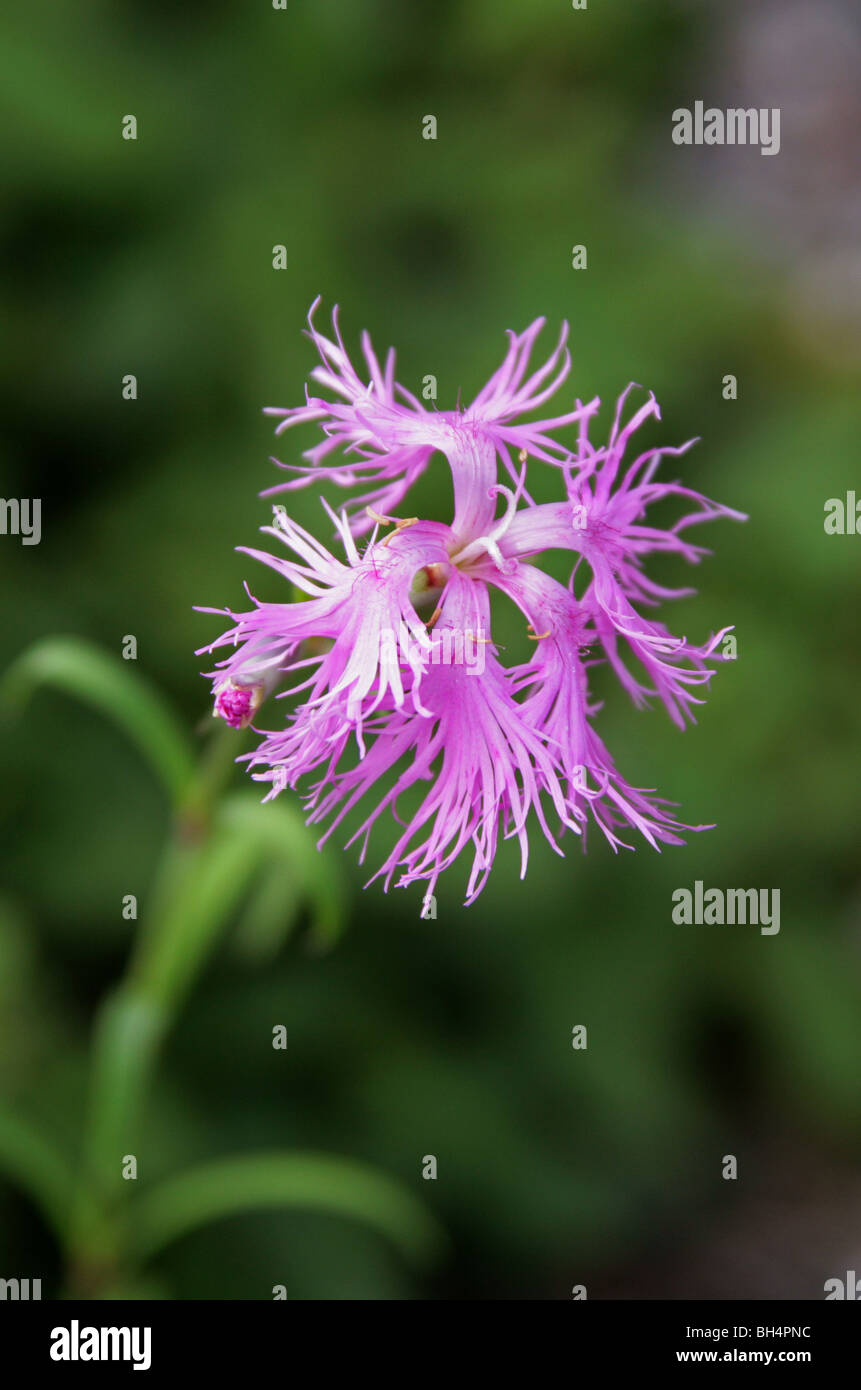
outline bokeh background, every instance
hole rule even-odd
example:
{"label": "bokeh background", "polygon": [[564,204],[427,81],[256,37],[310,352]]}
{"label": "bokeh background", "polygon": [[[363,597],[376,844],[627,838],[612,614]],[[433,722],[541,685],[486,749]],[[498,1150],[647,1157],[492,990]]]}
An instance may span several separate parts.
{"label": "bokeh background", "polygon": [[[301,331],[313,297],[340,304],[348,345],[367,327],[378,348],[397,345],[400,380],[414,390],[433,372],[444,408],[473,395],[502,356],[505,329],[569,319],[575,370],[560,399],[614,396],[632,379],[655,390],[664,413],[649,442],[703,441],[679,465],[688,483],[751,515],[748,524],[710,526],[698,597],[677,604],[670,625],[696,639],[734,622],[739,659],[719,672],[697,726],[681,735],[660,711],[636,712],[600,670],[601,733],[628,778],[680,802],[686,819],[718,825],[680,849],[613,856],[598,836],[559,861],[536,835],[526,884],[507,845],[478,904],[463,911],[461,867],[442,881],[436,921],[420,921],[420,892],[365,891],[352,852],[331,856],[349,902],[344,932],[328,953],[313,953],[301,917],[263,961],[247,962],[229,930],[171,1032],[146,1111],[149,1172],[263,1147],[311,1148],[362,1159],[411,1190],[448,1231],[449,1248],[435,1264],[416,1268],[375,1231],[337,1216],[293,1211],[235,1216],[172,1244],[149,1271],[153,1289],[173,1298],[260,1298],[283,1282],[293,1298],[568,1298],[579,1283],[594,1297],[822,1297],[824,1280],[861,1266],[861,860],[859,856],[859,537],[824,535],[823,502],[858,485],[861,270],[853,148],[858,126],[859,18],[849,3],[595,3],[578,12],[563,0],[289,0],[286,11],[230,0],[85,0],[63,7],[35,1],[4,15],[1,40],[2,496],[43,498],[42,544],[0,538],[4,665],[47,634],[79,634],[118,656],[124,634],[138,637],[138,667],[174,701],[197,739],[209,706],[194,650],[219,629],[192,606],[237,604],[252,563],[234,553],[269,516],[257,493],[278,479],[268,455],[296,458],[313,436],[294,432],[275,449],[262,406],[298,403],[314,356]],[[94,1008],[122,971],[137,924],[121,919],[122,895],[146,893],[169,827],[164,797],[135,750],[95,712],[48,690],[0,730],[0,1092],[70,1150],[79,1132]],[[695,102],[782,108],[782,150],[677,148],[670,139],[672,109]],[[780,888],[782,931],[674,926],[670,893],[698,878],[710,886]],[[63,1287],[55,1241],[30,1202],[0,1176],[0,1274],[42,1275],[46,1297]],[[446,515],[445,470],[423,480],[415,509]],[[322,536],[316,494],[302,492],[292,509]],[[271,1027],[284,1022],[290,1050],[272,1055]],[[138,117],[138,141],[120,139],[124,114]],[[588,270],[571,269],[572,244],[588,247]],[[722,1155],[737,1155],[739,1180],[721,1178]],[[421,1180],[423,1155],[438,1156],[438,1180]],[[121,399],[124,374],[138,376],[138,401]],[[574,1025],[588,1025],[588,1051],[571,1049]],[[738,400],[722,399],[724,374],[738,376]],[[438,117],[438,140],[421,139],[424,115]],[[287,270],[272,269],[274,244],[288,246]]]}

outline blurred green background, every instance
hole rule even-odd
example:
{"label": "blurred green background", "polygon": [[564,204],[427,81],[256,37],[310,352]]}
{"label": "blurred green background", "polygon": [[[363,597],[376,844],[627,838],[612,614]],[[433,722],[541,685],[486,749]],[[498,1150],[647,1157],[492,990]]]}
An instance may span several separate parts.
{"label": "blurred green background", "polygon": [[[398,378],[415,392],[435,373],[443,409],[476,393],[504,351],[504,329],[569,319],[575,370],[558,399],[614,397],[632,378],[655,390],[664,412],[648,443],[703,440],[670,474],[751,515],[747,526],[712,525],[698,537],[715,550],[666,621],[695,640],[734,622],[739,660],[718,673],[698,726],[681,735],[660,711],[638,713],[600,670],[600,731],[626,777],[681,803],[683,819],[718,824],[681,849],[614,856],[597,835],[559,861],[535,834],[527,883],[508,844],[479,903],[462,910],[463,866],[442,880],[436,921],[419,920],[421,891],[365,891],[352,851],[330,857],[349,898],[347,929],[328,953],[314,953],[302,924],[263,964],[244,961],[228,931],[169,1037],[146,1110],[146,1176],[159,1177],[194,1162],[263,1148],[316,1149],[365,1161],[412,1192],[449,1232],[449,1250],[431,1266],[412,1266],[380,1233],[338,1216],[296,1211],[235,1216],[173,1243],[148,1271],[154,1290],[176,1298],[266,1298],[278,1282],[295,1298],[567,1298],[578,1283],[592,1296],[821,1297],[823,1282],[861,1260],[861,863],[859,859],[859,537],[824,535],[823,503],[858,484],[858,285],[843,279],[852,209],[843,163],[853,107],[843,68],[854,30],[848,5],[825,5],[810,38],[802,6],[616,3],[575,11],[562,0],[326,0],[326,4],[81,2],[71,7],[36,3],[4,16],[0,38],[3,203],[2,496],[42,498],[42,544],[0,536],[5,665],[46,634],[78,634],[119,657],[124,634],[138,637],[138,667],[175,702],[198,740],[209,706],[194,650],[220,629],[191,606],[241,604],[243,578],[263,597],[274,591],[232,547],[253,543],[270,510],[256,495],[278,479],[268,455],[295,460],[315,436],[295,431],[275,446],[262,406],[298,404],[314,354],[301,332],[312,298],[339,304],[349,347],[367,327],[378,349],[398,347]],[[0,1095],[71,1151],[78,1140],[94,1008],[122,971],[137,924],[122,920],[123,895],[146,896],[168,828],[166,801],[147,769],[114,726],[54,691],[0,728]],[[783,107],[782,152],[674,147],[669,114],[696,101]],[[670,893],[699,879],[711,886],[780,888],[782,931],[674,926]],[[0,1275],[43,1277],[46,1298],[63,1287],[55,1242],[28,1200],[0,1175]],[[436,468],[416,491],[416,511],[446,515],[446,471]],[[323,537],[317,493],[307,491],[290,508]],[[272,1026],[288,1026],[288,1052],[272,1052]],[[721,1157],[738,1156],[739,1180],[722,1180]],[[571,269],[572,245],[587,245],[588,270]],[[588,1051],[571,1049],[574,1025],[588,1025]],[[738,376],[738,400],[722,399],[724,374]],[[424,115],[437,115],[438,140],[421,139]],[[125,374],[137,375],[139,399],[121,399]],[[138,118],[137,142],[120,138],[127,113]],[[435,1183],[420,1176],[425,1154],[439,1159]],[[654,572],[679,585],[690,576],[670,565]],[[287,270],[271,268],[277,243],[287,245]]]}

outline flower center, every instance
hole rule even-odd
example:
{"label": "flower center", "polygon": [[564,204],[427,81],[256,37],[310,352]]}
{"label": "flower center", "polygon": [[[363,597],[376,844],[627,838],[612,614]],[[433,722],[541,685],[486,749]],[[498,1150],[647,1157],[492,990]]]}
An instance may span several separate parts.
{"label": "flower center", "polygon": [[440,593],[447,583],[449,566],[444,563],[433,563],[420,568],[413,577],[410,589],[410,597],[414,607],[419,614],[432,610],[435,606]]}

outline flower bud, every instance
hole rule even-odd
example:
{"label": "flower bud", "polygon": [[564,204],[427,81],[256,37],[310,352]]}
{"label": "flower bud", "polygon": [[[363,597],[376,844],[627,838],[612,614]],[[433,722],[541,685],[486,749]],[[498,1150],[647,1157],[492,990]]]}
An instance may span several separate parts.
{"label": "flower bud", "polygon": [[248,726],[268,693],[267,683],[261,681],[251,684],[241,684],[229,679],[216,688],[213,715],[221,718],[232,728],[239,730]]}

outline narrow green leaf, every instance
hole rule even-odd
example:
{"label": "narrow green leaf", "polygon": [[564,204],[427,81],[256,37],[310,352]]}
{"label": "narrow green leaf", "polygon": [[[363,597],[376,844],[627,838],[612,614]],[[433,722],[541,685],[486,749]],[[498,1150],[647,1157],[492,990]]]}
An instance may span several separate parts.
{"label": "narrow green leaf", "polygon": [[90,1174],[102,1195],[122,1188],[117,1154],[135,1151],[140,1142],[143,1104],[161,1043],[194,980],[260,866],[263,851],[250,836],[221,825],[217,810],[209,837],[201,843],[171,845],[162,863],[162,871],[126,980],[100,1007],[94,1037],[86,1148]]}
{"label": "narrow green leaf", "polygon": [[[165,1030],[166,1022],[163,1008],[126,982],[103,1000],[97,1016],[93,1044],[90,1077],[89,1112],[86,1143],[87,1175],[101,1195],[122,1188],[120,1158],[125,1152],[137,1153],[141,1139],[141,1104]],[[86,1210],[76,1216],[76,1229],[81,1230],[89,1214]]]}
{"label": "narrow green leaf", "polygon": [[0,682],[0,701],[10,707],[21,707],[40,686],[51,686],[74,696],[111,718],[126,732],[144,755],[167,789],[174,803],[178,804],[194,773],[193,748],[181,725],[157,690],[131,665],[78,637],[59,636],[44,639],[27,650],[8,668]]}
{"label": "narrow green leaf", "polygon": [[135,1199],[130,1210],[133,1252],[143,1260],[151,1257],[169,1243],[212,1221],[240,1213],[276,1208],[292,1208],[325,1212],[361,1221],[391,1239],[409,1259],[423,1263],[439,1252],[443,1234],[420,1202],[402,1187],[364,1163],[323,1154],[296,1152],[237,1156],[205,1164],[168,1179]]}
{"label": "narrow green leaf", "polygon": [[133,966],[134,986],[163,1010],[167,1018],[172,1018],[220,933],[243,898],[266,855],[266,847],[249,829],[224,822],[220,806],[216,811],[210,836],[202,845],[181,850],[182,870],[173,875],[173,890],[170,897],[161,901],[157,917],[141,936],[138,955]]}
{"label": "narrow green leaf", "polygon": [[309,900],[312,911],[311,928],[316,944],[322,948],[333,945],[343,932],[346,920],[346,899],[340,867],[336,856],[328,850],[318,850],[311,831],[305,824],[299,808],[283,798],[264,804],[251,794],[239,792],[226,798],[222,807],[223,822],[252,836],[272,857],[285,860],[292,868],[302,892]]}
{"label": "narrow green leaf", "polygon": [[[130,969],[128,981],[102,1005],[95,1034],[87,1150],[89,1171],[103,1194],[120,1187],[117,1153],[134,1152],[139,1139],[143,1100],[161,1042],[205,961],[260,873],[274,860],[288,866],[301,892],[307,863],[315,853],[304,826],[289,816],[272,818],[258,813],[269,809],[247,796],[228,796],[214,807],[207,837],[201,842],[181,842],[171,847],[166,855]],[[319,889],[316,902],[327,904]],[[289,912],[289,898],[282,905]]]}
{"label": "narrow green leaf", "polygon": [[70,1215],[73,1190],[73,1178],[62,1157],[29,1123],[0,1107],[0,1173],[30,1197],[60,1241],[64,1240]]}
{"label": "narrow green leaf", "polygon": [[273,959],[290,935],[296,922],[302,899],[299,877],[293,864],[276,859],[262,870],[238,922],[232,946],[238,958],[250,965],[261,965]]}

